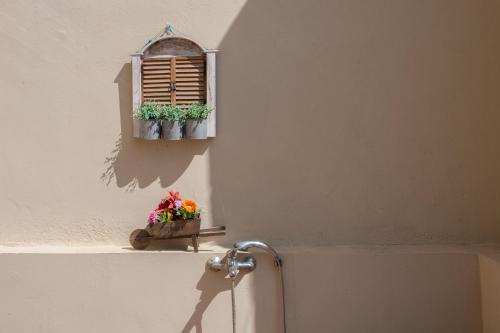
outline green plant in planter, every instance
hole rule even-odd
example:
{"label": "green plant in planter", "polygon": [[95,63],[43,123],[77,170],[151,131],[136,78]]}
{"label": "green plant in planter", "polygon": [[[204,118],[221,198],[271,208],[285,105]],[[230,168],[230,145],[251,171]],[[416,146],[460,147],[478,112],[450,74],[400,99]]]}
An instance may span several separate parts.
{"label": "green plant in planter", "polygon": [[185,113],[179,106],[173,105],[163,105],[161,109],[161,116],[160,114],[162,125],[162,135],[164,139],[169,140],[178,140],[182,139],[183,135],[184,121],[185,117]]}
{"label": "green plant in planter", "polygon": [[139,108],[134,111],[133,118],[134,116],[133,125],[133,133],[134,137],[151,140],[156,140],[160,138],[161,134],[161,122],[160,118],[162,105],[152,101],[150,102],[144,102]]}
{"label": "green plant in planter", "polygon": [[134,118],[141,120],[157,120],[161,117],[164,106],[156,102],[152,101],[150,102],[144,102],[133,114]]}
{"label": "green plant in planter", "polygon": [[185,119],[186,113],[181,107],[172,105],[164,105],[161,109],[161,116],[160,114],[161,119],[164,119],[170,121],[181,121]]}
{"label": "green plant in planter", "polygon": [[205,104],[193,103],[186,108],[186,119],[205,119],[208,117],[209,113],[213,111],[214,110]]}
{"label": "green plant in planter", "polygon": [[191,139],[206,139],[208,135],[208,115],[214,110],[207,105],[195,103],[188,106],[186,110],[186,117],[185,134],[186,138]]}

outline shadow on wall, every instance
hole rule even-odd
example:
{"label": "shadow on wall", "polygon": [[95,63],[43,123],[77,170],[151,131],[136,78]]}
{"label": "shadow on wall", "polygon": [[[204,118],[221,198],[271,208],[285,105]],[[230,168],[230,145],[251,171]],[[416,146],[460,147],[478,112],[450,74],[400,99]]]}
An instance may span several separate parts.
{"label": "shadow on wall", "polygon": [[[500,75],[491,75],[491,67],[500,51],[489,25],[494,25],[500,11],[492,0],[482,7],[471,2],[440,1],[436,2],[387,1],[372,3],[361,1],[277,1],[249,0],[218,47],[218,136],[210,145],[210,160],[213,218],[215,223],[228,226],[228,244],[237,239],[263,238],[276,244],[332,244],[470,242],[494,241],[499,239],[498,214],[495,210],[500,182],[498,149],[493,143],[498,141],[498,132],[493,125],[500,122],[497,93]],[[447,6],[454,6],[453,13],[446,11]]]}
{"label": "shadow on wall", "polygon": [[143,188],[159,179],[162,187],[168,187],[178,178],[182,175],[195,155],[202,155],[208,147],[208,141],[171,141],[167,142],[162,140],[149,141],[133,138],[132,133],[132,106],[131,63],[125,63],[114,81],[118,85],[121,126],[121,134],[115,143],[115,147],[105,159],[105,169],[100,179],[108,185],[114,178],[118,187],[125,187],[129,191],[133,191],[136,187]]}
{"label": "shadow on wall", "polygon": [[[500,239],[498,205],[500,183],[498,138],[500,70],[497,66],[500,46],[491,26],[497,26],[500,13],[498,2],[442,1],[277,1],[253,0],[247,2],[218,47],[218,137],[209,145],[213,218],[216,224],[227,225],[227,241],[261,238],[278,247],[285,245],[429,243],[458,242],[496,242]],[[415,288],[409,269],[393,269],[402,277],[394,277],[389,267],[370,270],[381,274],[373,279],[366,263],[351,263],[351,256],[331,265],[334,273],[313,272],[318,267],[307,252],[302,259],[285,256],[284,264],[290,332],[333,330],[332,323],[341,331],[358,331],[395,332],[402,327],[413,327],[436,332],[449,331],[475,332],[480,325],[478,299],[466,291],[458,296],[444,277],[444,287],[429,280],[434,267],[415,266],[411,272],[421,272],[424,292],[420,301],[411,303],[409,310],[401,306]],[[472,270],[465,277],[459,264],[457,272],[443,272],[442,277],[453,276],[466,285],[478,286]],[[448,308],[456,314],[471,313],[464,321],[469,327],[449,319]],[[254,297],[266,295],[266,284],[256,283]],[[431,311],[425,306],[433,296],[439,300],[431,302],[440,311]],[[404,257],[396,266],[406,267],[410,261]],[[366,302],[366,295],[378,294],[374,302]],[[256,312],[255,323],[262,322],[265,315]],[[350,288],[362,291],[342,298]],[[375,313],[381,316],[359,316],[359,307],[366,314]],[[388,306],[380,307],[378,299],[389,300]],[[329,291],[318,286],[340,286]],[[393,316],[394,309],[404,312],[401,316]],[[268,302],[268,308],[276,308],[279,304]],[[451,294],[458,300],[446,303]],[[325,261],[333,260],[328,252]]]}
{"label": "shadow on wall", "polygon": [[497,251],[489,251],[489,249],[484,249],[479,256],[479,265],[481,285],[481,292],[483,328],[483,333],[491,333],[500,332],[500,253]]}
{"label": "shadow on wall", "polygon": [[[222,271],[217,273],[206,270],[196,285],[196,289],[201,291],[199,301],[187,323],[185,325],[181,333],[190,333],[194,327],[196,333],[203,333],[202,320],[204,313],[212,301],[219,293],[227,291],[231,289],[231,283],[228,277],[225,277],[226,273]],[[239,283],[245,274],[239,274],[235,280],[235,288]]]}

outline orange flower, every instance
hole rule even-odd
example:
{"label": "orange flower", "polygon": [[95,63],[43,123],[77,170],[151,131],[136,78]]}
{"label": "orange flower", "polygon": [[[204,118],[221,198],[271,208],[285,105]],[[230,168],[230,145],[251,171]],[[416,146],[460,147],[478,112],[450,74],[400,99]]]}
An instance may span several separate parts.
{"label": "orange flower", "polygon": [[190,213],[194,213],[195,212],[197,207],[195,202],[191,200],[185,200],[182,202],[182,206],[186,212]]}

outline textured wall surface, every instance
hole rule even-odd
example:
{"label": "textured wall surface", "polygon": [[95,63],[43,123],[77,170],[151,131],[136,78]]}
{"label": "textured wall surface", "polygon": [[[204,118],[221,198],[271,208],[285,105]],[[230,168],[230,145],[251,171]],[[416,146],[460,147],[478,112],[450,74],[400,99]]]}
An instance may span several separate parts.
{"label": "textured wall surface", "polygon": [[[135,252],[118,248],[127,244],[130,231],[144,225],[148,213],[170,187],[200,202],[204,225],[227,225],[228,235],[220,242],[227,244],[237,239],[261,238],[268,240],[284,254],[289,332],[471,333],[498,332],[498,248],[480,256],[468,247],[442,249],[444,243],[498,243],[500,239],[500,93],[500,2],[492,0],[380,0],[286,0],[150,0],[146,1],[90,0],[0,0],[0,245],[1,287],[0,318],[2,328],[15,333],[102,332],[230,332],[231,320],[228,279],[204,270],[205,259],[217,253],[204,243],[199,254],[184,252]],[[218,49],[218,138],[201,142],[148,142],[132,139],[130,55],[168,22],[206,47]],[[278,333],[280,312],[275,269],[267,256],[258,255],[258,270],[241,278],[237,286],[238,332]],[[94,245],[112,245],[110,252],[95,250]],[[55,254],[47,246],[63,244]],[[37,245],[27,250],[11,245]]]}
{"label": "textured wall surface", "polygon": [[[0,243],[4,245],[51,243],[126,244],[129,231],[144,224],[146,215],[168,188],[173,187],[200,202],[205,224],[226,224],[229,230],[225,241],[259,236],[280,245],[494,242],[500,240],[500,145],[500,93],[500,41],[497,35],[500,24],[499,1],[444,0],[434,1],[267,1],[263,0],[179,1],[22,1],[0,1],[0,181]],[[167,22],[206,46],[221,49],[218,61],[218,138],[203,142],[142,142],[131,138],[130,55]]]}
{"label": "textured wall surface", "polygon": [[[0,262],[3,272],[0,276],[0,286],[10,286],[3,290],[0,305],[0,321],[5,332],[28,333],[85,333],[89,332],[108,333],[171,333],[231,332],[230,282],[222,273],[204,272],[204,263],[212,254],[134,252],[89,254],[65,253],[12,254],[0,253]],[[431,251],[419,253],[412,251],[379,251],[356,249],[335,250],[323,249],[312,253],[290,252],[284,253],[288,328],[288,333],[321,332],[360,333],[481,333],[481,292],[477,256],[463,252]],[[236,288],[237,333],[280,333],[280,299],[276,269],[267,255],[257,255],[258,269],[250,274],[239,276]],[[494,281],[495,276],[481,271],[487,280]]]}
{"label": "textured wall surface", "polygon": [[482,292],[482,308],[483,333],[494,333],[500,331],[500,253],[497,251],[489,251],[485,253],[482,253],[479,257],[480,273],[481,271],[480,277]]}

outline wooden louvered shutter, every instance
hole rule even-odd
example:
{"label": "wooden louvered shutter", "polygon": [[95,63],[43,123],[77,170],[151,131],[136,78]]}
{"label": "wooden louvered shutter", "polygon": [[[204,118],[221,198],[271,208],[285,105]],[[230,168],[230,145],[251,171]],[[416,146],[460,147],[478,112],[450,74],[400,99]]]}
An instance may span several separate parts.
{"label": "wooden louvered shutter", "polygon": [[178,105],[184,105],[191,104],[196,102],[202,104],[206,103],[205,57],[199,56],[177,56],[179,57],[157,58],[144,58],[143,61],[142,73],[143,77],[142,84],[142,89],[143,101],[155,101],[159,103]]}
{"label": "wooden louvered shutter", "polygon": [[191,104],[196,102],[202,104],[206,103],[206,90],[205,67],[205,57],[201,56],[180,56],[175,58],[175,91],[172,98],[174,104],[181,105]]}
{"label": "wooden louvered shutter", "polygon": [[168,104],[172,103],[171,84],[173,82],[171,78],[173,73],[172,70],[172,66],[173,58],[167,58],[144,58],[142,66],[142,101],[153,101],[164,104]]}

